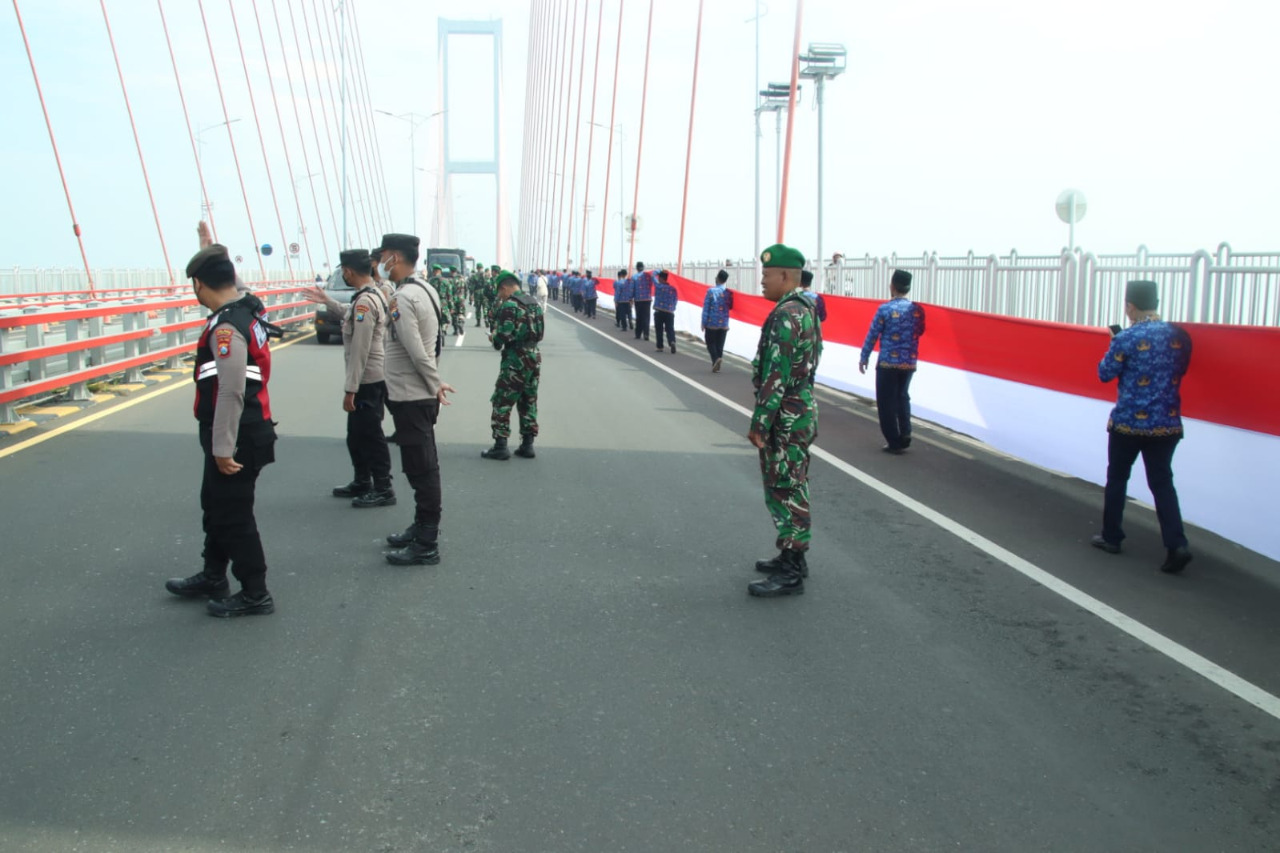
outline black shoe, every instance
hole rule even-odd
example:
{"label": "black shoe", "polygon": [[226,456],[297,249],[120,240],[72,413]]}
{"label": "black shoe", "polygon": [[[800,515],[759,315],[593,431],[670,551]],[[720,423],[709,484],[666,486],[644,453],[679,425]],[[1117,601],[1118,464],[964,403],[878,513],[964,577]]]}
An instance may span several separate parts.
{"label": "black shoe", "polygon": [[345,498],[353,498],[361,496],[373,490],[373,486],[372,481],[354,480],[343,486],[332,488],[332,494],[334,497]]}
{"label": "black shoe", "polygon": [[718,358],[713,362],[712,368],[712,372],[716,373],[720,372],[722,364],[722,359]]}
{"label": "black shoe", "polygon": [[495,438],[493,447],[482,452],[482,458],[498,460],[509,460],[511,454],[507,446],[507,438]]}
{"label": "black shoe", "polygon": [[352,500],[352,506],[356,508],[372,508],[388,506],[394,506],[397,502],[394,490],[389,487],[384,489],[372,490]]}
{"label": "black shoe", "polygon": [[243,590],[232,596],[219,600],[208,601],[207,608],[209,615],[222,618],[252,615],[266,615],[274,612],[274,602],[272,596],[265,590],[258,594],[250,594]]}
{"label": "black shoe", "polygon": [[673,355],[677,352],[676,345],[673,341],[672,343],[670,343],[670,351]]}
{"label": "black shoe", "polygon": [[1178,548],[1168,550],[1166,560],[1160,567],[1160,571],[1169,574],[1176,574],[1181,572],[1194,557],[1187,547],[1183,546]]}
{"label": "black shoe", "polygon": [[[780,552],[779,555],[767,560],[756,561],[755,568],[757,572],[772,575],[787,569],[785,558],[786,552]],[[808,578],[809,570],[804,552],[798,552],[798,566],[802,578]]]}
{"label": "black shoe", "polygon": [[663,352],[663,347],[660,345],[656,347],[656,352],[660,353]]}
{"label": "black shoe", "polygon": [[385,553],[385,559],[390,564],[400,566],[429,565],[436,565],[440,562],[440,558],[437,541],[433,538],[429,542],[416,538],[401,549]]}
{"label": "black shoe", "polygon": [[749,595],[757,597],[777,597],[804,594],[803,552],[783,549],[777,559],[780,570],[765,579],[752,582],[748,586]]}
{"label": "black shoe", "polygon": [[912,442],[912,437],[909,435],[903,435],[900,440],[900,445],[903,450],[909,448]]}
{"label": "black shoe", "polygon": [[222,598],[227,596],[230,591],[229,584],[225,576],[217,577],[208,575],[202,572],[186,578],[176,578],[166,581],[165,586],[166,590],[178,596],[194,598],[199,597]]}
{"label": "black shoe", "polygon": [[385,537],[385,541],[390,545],[396,548],[403,548],[412,542],[417,525],[410,525],[404,532],[396,534],[391,534]]}
{"label": "black shoe", "polygon": [[514,455],[529,459],[537,458],[533,446],[534,440],[534,436],[530,435],[524,435],[520,446],[514,451]]}
{"label": "black shoe", "polygon": [[1117,554],[1121,552],[1121,545],[1118,543],[1112,543],[1106,540],[1102,535],[1098,534],[1093,536],[1090,541],[1091,546],[1107,552],[1111,554]]}
{"label": "black shoe", "polygon": [[894,455],[902,455],[904,452],[904,448],[898,447],[894,447],[888,444],[886,444],[881,447],[882,452],[888,453]]}

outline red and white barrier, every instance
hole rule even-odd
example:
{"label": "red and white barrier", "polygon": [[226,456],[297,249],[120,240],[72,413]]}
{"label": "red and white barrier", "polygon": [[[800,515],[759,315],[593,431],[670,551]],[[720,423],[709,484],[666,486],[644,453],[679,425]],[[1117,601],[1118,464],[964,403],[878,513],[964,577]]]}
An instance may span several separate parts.
{"label": "red and white barrier", "polygon": [[[927,330],[920,347],[921,364],[911,387],[913,414],[969,435],[1034,464],[1100,484],[1106,479],[1107,417],[1115,401],[1116,385],[1098,382],[1097,366],[1110,344],[1106,329],[1038,322],[927,305]],[[1280,328],[1184,324],[1193,339],[1193,358],[1182,393],[1186,437],[1175,456],[1174,471],[1184,518],[1271,558],[1280,560],[1280,530],[1273,502],[1280,476]],[[823,327],[825,347],[817,381],[834,388],[874,398],[874,374],[857,372],[860,350],[878,301],[825,296],[829,316]],[[761,297],[737,293],[725,351],[753,358],[761,325],[773,305]],[[700,337],[701,303],[708,286],[672,275],[681,297],[675,328]],[[1131,497],[1151,502],[1140,461],[1129,484]],[[600,307],[612,308],[612,281],[600,280]]]}

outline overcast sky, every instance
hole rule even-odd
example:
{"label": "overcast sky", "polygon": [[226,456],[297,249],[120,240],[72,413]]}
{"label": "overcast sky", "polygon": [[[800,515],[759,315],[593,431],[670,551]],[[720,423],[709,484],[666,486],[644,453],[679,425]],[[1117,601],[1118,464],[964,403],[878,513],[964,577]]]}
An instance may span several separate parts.
{"label": "overcast sky", "polygon": [[[1068,237],[1052,206],[1063,188],[1080,188],[1089,200],[1076,242],[1094,252],[1213,250],[1224,239],[1237,250],[1280,250],[1280,69],[1274,56],[1280,4],[1271,0],[1039,0],[896,0],[892,3],[808,0],[801,41],[843,42],[849,49],[848,72],[827,87],[825,254],[1003,253],[1057,254]],[[98,3],[91,0],[20,0],[91,265],[162,266],[162,258]],[[752,256],[755,50],[752,0],[707,0],[685,259]],[[527,55],[530,3],[513,0],[453,4],[397,0],[349,0],[358,19],[374,109],[431,114],[440,109],[435,23],[438,16],[503,20],[504,148],[512,231],[518,241],[526,82],[530,67],[551,57]],[[7,120],[0,144],[7,194],[0,216],[6,266],[75,266],[78,253],[15,16],[0,12],[0,105]],[[201,194],[154,0],[107,0],[172,263],[181,268],[191,250]],[[638,260],[674,260],[678,239],[697,4],[689,0],[657,0],[639,209]],[[250,0],[234,0],[283,223],[275,214],[226,0],[204,0],[215,49],[259,241],[280,245],[298,238],[298,218]],[[198,9],[190,0],[165,2],[192,122],[203,128],[223,121]],[[633,202],[647,1],[626,0],[618,104],[627,208]],[[817,118],[809,85],[797,114],[787,239],[811,256],[816,250]],[[455,150],[483,152],[490,107],[485,54],[456,44],[449,120]],[[317,265],[338,246],[321,183],[315,181],[329,250],[322,250],[269,0],[257,0],[308,236]],[[225,129],[204,133],[204,165],[221,240],[250,257],[252,244]],[[379,115],[374,122],[395,230],[413,230],[408,126]],[[456,186],[456,240],[484,262],[495,256],[492,180],[468,176]],[[787,78],[795,3],[776,0],[761,20],[761,82]],[[277,0],[312,170],[334,173],[325,136],[316,152],[288,19],[329,0]],[[427,241],[431,232],[438,151],[436,118],[417,134],[417,230]],[[765,116],[761,171],[765,244],[775,237],[773,117]],[[596,135],[587,254],[593,266],[600,253],[605,142]],[[607,123],[618,0],[606,0],[597,122]],[[620,258],[618,161],[615,155],[606,236],[606,269]],[[571,251],[577,255],[589,126],[582,127]],[[588,0],[587,69],[592,67],[599,0]],[[362,184],[352,183],[353,221],[373,202]],[[582,120],[591,112],[588,76]]]}

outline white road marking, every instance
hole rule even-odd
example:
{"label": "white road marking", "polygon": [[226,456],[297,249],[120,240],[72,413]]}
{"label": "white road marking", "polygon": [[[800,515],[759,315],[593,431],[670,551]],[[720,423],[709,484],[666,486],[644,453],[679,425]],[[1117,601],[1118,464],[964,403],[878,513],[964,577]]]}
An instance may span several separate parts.
{"label": "white road marking", "polygon": [[[1064,581],[936,510],[879,480],[815,445],[811,449],[812,455],[829,463],[852,478],[920,516],[1037,583],[1113,626],[1276,719],[1280,721],[1280,698]],[[557,309],[561,314],[745,417],[751,418],[751,411],[587,323]]]}

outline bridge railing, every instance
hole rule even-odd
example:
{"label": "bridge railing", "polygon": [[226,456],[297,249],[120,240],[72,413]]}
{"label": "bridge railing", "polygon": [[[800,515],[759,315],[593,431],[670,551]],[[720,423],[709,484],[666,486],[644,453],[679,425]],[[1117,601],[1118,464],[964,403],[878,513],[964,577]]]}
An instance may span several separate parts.
{"label": "bridge railing", "polygon": [[[944,257],[931,252],[910,258],[893,255],[883,257],[843,258],[823,269],[824,292],[860,298],[885,299],[893,270],[900,269],[913,273],[912,297],[921,302],[1035,320],[1095,326],[1116,322],[1122,314],[1124,288],[1129,279],[1144,278],[1160,283],[1163,317],[1175,321],[1246,325],[1280,325],[1280,252],[1236,253],[1224,242],[1215,253],[1155,254],[1141,247],[1132,255],[1096,255],[1077,250],[1056,256],[1019,256],[1015,250],[1006,255]],[[729,287],[748,293],[761,292],[752,259],[715,263],[685,263],[685,277],[710,284],[722,267],[730,274]]]}
{"label": "bridge railing", "polygon": [[[145,366],[163,363],[170,367],[180,367],[181,357],[195,348],[207,313],[193,297],[170,295],[101,300],[54,299],[55,305],[27,304],[19,307],[0,301],[0,423],[16,423],[19,419],[17,410],[20,402],[66,389],[71,400],[90,400],[89,382],[123,374],[125,382],[140,382]],[[253,291],[264,303],[270,322],[287,327],[314,318],[315,305],[298,296],[310,282],[281,282]]]}

